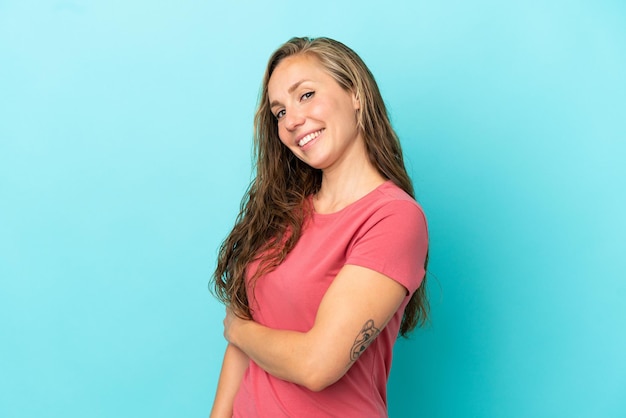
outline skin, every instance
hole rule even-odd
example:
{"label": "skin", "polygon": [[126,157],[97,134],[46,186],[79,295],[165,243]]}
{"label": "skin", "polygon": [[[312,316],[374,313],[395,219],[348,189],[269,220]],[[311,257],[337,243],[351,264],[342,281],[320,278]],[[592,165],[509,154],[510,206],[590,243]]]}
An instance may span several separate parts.
{"label": "skin", "polygon": [[[384,182],[383,178],[369,161],[362,135],[357,126],[357,114],[360,104],[354,92],[346,91],[328,74],[315,57],[306,55],[297,55],[285,59],[276,67],[268,83],[268,93],[272,113],[277,116],[278,131],[280,139],[296,156],[309,165],[323,171],[321,189],[315,197],[315,209],[321,213],[328,213],[336,211],[358,199]],[[303,147],[298,146],[298,142],[304,135],[322,130],[321,134]]]}
{"label": "skin", "polygon": [[[224,393],[230,395],[233,386],[238,386],[241,376],[238,372],[223,372],[236,369],[249,359],[274,376],[303,386],[313,391],[321,391],[342,377],[398,310],[407,294],[403,286],[386,276],[369,269],[347,264],[340,271],[322,299],[313,327],[307,332],[271,329],[251,320],[243,320],[227,309],[224,325],[224,335],[230,346],[235,347],[244,355],[226,359],[221,373],[225,375]],[[313,56],[297,55],[285,59],[277,66],[269,81],[268,90],[272,113],[276,115],[280,140],[299,158],[311,166],[322,170],[322,182],[320,190],[314,198],[314,208],[319,213],[331,213],[339,210],[364,196],[385,181],[368,159],[362,133],[358,130],[356,115],[360,104],[354,92],[343,90]],[[304,146],[298,144],[306,135],[320,131],[320,135]],[[228,400],[229,396],[224,395],[221,400]],[[223,386],[221,376],[218,388]]]}
{"label": "skin", "polygon": [[226,349],[223,361],[216,394],[210,416],[210,418],[231,418],[233,414],[233,401],[238,390],[244,373],[248,366],[249,360],[246,354],[230,343]]}
{"label": "skin", "polygon": [[[349,163],[360,162],[362,139],[356,124],[356,112],[361,106],[353,93],[343,90],[335,81],[318,63],[316,58],[305,55],[299,55],[285,59],[279,64],[269,81],[268,92],[272,113],[276,116],[280,140],[288,148],[299,158],[310,166],[320,169],[327,174],[345,169]],[[301,148],[297,142],[307,134],[322,130],[322,134]]]}
{"label": "skin", "polygon": [[253,321],[240,319],[228,311],[224,323],[224,335],[229,342],[238,347],[262,368],[269,373],[284,380],[299,384],[313,391],[321,391],[341,378],[359,356],[354,356],[355,348],[360,354],[372,340],[363,345],[363,328],[371,321],[378,329],[382,329],[396,312],[406,295],[406,289],[395,281],[381,274],[359,266],[346,265],[337,276],[328,290],[322,301],[313,327],[305,333],[267,328]]}

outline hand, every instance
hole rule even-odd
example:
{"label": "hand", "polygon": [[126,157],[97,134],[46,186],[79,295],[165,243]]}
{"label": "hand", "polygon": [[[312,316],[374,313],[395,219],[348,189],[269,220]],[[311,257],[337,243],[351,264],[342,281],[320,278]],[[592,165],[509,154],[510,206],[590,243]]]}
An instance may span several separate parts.
{"label": "hand", "polygon": [[236,345],[233,340],[234,334],[234,330],[239,326],[249,321],[240,318],[234,314],[231,308],[227,307],[226,310],[226,315],[223,322],[224,326],[224,336],[227,341],[231,343]]}

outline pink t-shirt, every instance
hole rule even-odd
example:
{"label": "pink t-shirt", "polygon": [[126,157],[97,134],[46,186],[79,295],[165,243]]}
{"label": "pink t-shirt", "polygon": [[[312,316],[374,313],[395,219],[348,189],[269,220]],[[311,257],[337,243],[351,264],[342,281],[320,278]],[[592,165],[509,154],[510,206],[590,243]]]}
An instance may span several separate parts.
{"label": "pink t-shirt", "polygon": [[[413,199],[391,181],[387,181],[376,189],[340,211],[330,214],[313,214],[296,245],[280,266],[257,281],[255,292],[256,300],[252,305],[254,321],[272,328],[306,332],[313,326],[318,307],[324,294],[339,271],[346,264],[362,266],[379,272],[402,284],[407,290],[407,296],[399,309],[377,338],[358,359],[339,381],[319,392],[313,392],[299,385],[282,380],[267,373],[251,360],[234,402],[234,416],[244,418],[260,417],[264,418],[387,417],[387,404],[386,387],[391,365],[393,345],[397,337],[404,309],[410,297],[419,286],[424,276],[424,263],[428,244],[426,220],[420,207]],[[252,263],[250,271],[257,266]]]}

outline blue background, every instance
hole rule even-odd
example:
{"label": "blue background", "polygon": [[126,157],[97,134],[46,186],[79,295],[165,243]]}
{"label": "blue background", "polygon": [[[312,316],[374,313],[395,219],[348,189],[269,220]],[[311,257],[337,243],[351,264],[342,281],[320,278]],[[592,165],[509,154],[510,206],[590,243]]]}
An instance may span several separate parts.
{"label": "blue background", "polygon": [[377,78],[405,150],[408,166],[430,223],[432,324],[399,343],[388,391],[391,417],[625,417],[626,413],[626,284],[624,280],[626,157],[626,5],[621,1],[425,1],[359,2],[55,1],[4,1],[0,5],[0,417],[179,417],[208,416],[224,347],[221,322],[224,310],[206,290],[218,246],[234,222],[241,197],[251,177],[252,118],[265,62],[275,48],[293,35],[329,36],[345,42],[361,55]]}

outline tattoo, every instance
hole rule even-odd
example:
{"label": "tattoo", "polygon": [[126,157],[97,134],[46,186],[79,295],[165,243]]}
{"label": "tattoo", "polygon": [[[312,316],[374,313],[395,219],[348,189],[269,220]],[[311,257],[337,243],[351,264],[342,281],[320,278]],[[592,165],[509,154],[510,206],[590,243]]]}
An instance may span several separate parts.
{"label": "tattoo", "polygon": [[351,361],[355,361],[359,358],[362,353],[371,343],[377,336],[381,331],[375,327],[374,321],[370,318],[363,326],[356,338],[352,348],[350,357]]}

